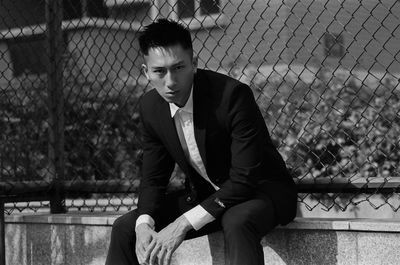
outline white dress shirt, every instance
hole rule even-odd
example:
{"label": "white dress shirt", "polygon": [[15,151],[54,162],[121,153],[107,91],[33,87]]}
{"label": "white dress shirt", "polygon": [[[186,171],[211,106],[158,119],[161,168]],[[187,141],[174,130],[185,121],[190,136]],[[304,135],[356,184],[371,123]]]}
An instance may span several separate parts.
{"label": "white dress shirt", "polygon": [[[220,188],[212,183],[207,175],[205,167],[200,155],[198,147],[195,138],[193,120],[193,88],[186,103],[186,105],[181,108],[171,103],[169,103],[171,115],[174,119],[180,141],[186,157],[195,170],[217,190]],[[197,205],[197,206],[188,211],[183,214],[196,231],[198,230],[208,223],[212,222],[216,219],[204,209],[201,205]],[[148,215],[140,215],[136,222],[136,226],[142,223],[146,223],[154,228],[154,221],[152,217]]]}

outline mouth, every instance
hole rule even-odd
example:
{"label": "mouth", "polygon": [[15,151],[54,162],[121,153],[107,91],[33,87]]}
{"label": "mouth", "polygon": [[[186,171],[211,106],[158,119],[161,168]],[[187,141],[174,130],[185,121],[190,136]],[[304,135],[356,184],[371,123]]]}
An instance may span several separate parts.
{"label": "mouth", "polygon": [[175,91],[169,91],[165,93],[168,95],[174,95],[178,94],[179,91],[177,90],[173,90]]}

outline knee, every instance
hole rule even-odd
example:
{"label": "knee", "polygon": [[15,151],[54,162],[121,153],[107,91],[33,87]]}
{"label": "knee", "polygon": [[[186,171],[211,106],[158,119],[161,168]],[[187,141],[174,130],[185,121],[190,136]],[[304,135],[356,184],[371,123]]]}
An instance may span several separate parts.
{"label": "knee", "polygon": [[124,223],[124,219],[123,216],[119,216],[118,218],[114,220],[112,227],[113,232],[115,230],[119,230],[122,226],[123,228],[125,221]]}
{"label": "knee", "polygon": [[111,232],[112,236],[114,236],[119,237],[121,233],[122,234],[123,234],[124,226],[125,226],[125,222],[123,220],[122,216],[118,217],[113,223]]}
{"label": "knee", "polygon": [[221,222],[222,228],[225,234],[239,233],[250,230],[251,228],[251,223],[247,216],[241,215],[233,216],[228,213],[227,213],[223,215]]}
{"label": "knee", "polygon": [[131,215],[129,213],[119,217],[113,222],[112,229],[111,234],[112,232],[112,236],[120,237],[133,235],[135,232],[135,226],[136,220],[133,220]]}

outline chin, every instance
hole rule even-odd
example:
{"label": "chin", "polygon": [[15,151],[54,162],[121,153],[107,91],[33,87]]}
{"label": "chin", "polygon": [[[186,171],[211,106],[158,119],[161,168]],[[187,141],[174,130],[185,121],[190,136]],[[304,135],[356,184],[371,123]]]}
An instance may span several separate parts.
{"label": "chin", "polygon": [[164,96],[164,100],[168,103],[172,103],[176,104],[176,102],[174,101],[177,101],[171,98],[165,97]]}

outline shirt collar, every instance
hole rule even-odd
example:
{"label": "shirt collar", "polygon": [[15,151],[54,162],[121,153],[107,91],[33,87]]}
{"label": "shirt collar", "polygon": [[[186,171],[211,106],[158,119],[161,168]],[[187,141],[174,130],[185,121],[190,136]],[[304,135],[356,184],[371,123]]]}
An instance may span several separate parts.
{"label": "shirt collar", "polygon": [[173,103],[169,103],[170,110],[171,116],[171,117],[175,117],[174,116],[179,109],[180,109],[186,112],[193,114],[193,86],[192,86],[190,94],[188,99],[185,105],[186,106],[184,106],[180,108],[176,105]]}

